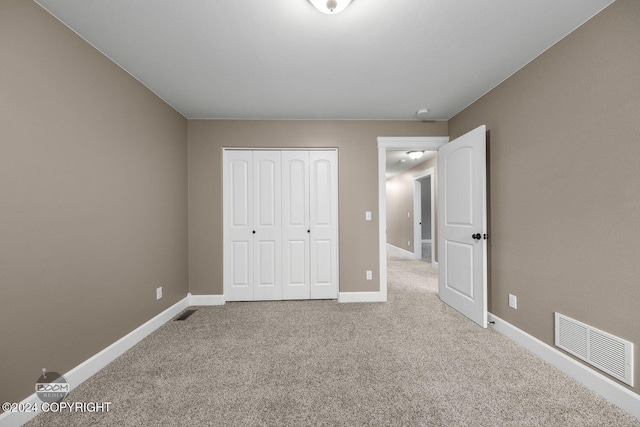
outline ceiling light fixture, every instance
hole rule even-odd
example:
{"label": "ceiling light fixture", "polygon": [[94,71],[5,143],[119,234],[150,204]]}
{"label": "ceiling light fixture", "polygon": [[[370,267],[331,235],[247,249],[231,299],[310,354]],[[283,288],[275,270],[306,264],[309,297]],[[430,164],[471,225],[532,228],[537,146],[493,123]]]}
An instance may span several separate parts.
{"label": "ceiling light fixture", "polygon": [[416,160],[422,157],[424,153],[424,151],[409,151],[407,153],[411,159]]}
{"label": "ceiling light fixture", "polygon": [[350,4],[352,0],[309,0],[310,3],[320,11],[326,14],[336,14],[340,12],[346,8]]}
{"label": "ceiling light fixture", "polygon": [[417,118],[421,120],[425,120],[427,119],[429,110],[425,108],[421,108],[423,109],[419,109],[416,113]]}

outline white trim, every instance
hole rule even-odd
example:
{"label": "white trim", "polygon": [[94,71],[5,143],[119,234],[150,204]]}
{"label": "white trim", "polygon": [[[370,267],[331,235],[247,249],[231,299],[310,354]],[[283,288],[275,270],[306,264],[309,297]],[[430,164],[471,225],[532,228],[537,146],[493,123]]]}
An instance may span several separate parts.
{"label": "white trim", "polygon": [[396,150],[411,149],[421,149],[427,151],[437,151],[439,147],[449,142],[449,136],[438,136],[434,137],[377,137],[378,148],[382,147]]}
{"label": "white trim", "polygon": [[337,147],[273,147],[240,147],[226,146],[221,148],[225,151],[334,151],[338,152],[339,151]]}
{"label": "white trim", "polygon": [[437,269],[439,268],[438,262],[433,261],[435,262],[431,263],[433,264],[431,265]]}
{"label": "white trim", "polygon": [[414,233],[413,238],[413,257],[416,259],[422,259],[422,241],[421,243],[422,228],[420,224],[422,215],[422,186],[418,179],[414,178],[413,183],[413,229]]}
{"label": "white trim", "polygon": [[387,262],[386,247],[387,235],[386,231],[387,227],[386,208],[386,149],[419,149],[432,151],[436,151],[443,145],[449,142],[449,137],[445,136],[440,137],[378,137],[378,183],[379,189],[378,193],[379,225],[379,269],[380,273],[379,290],[381,297],[381,301],[387,301]]}
{"label": "white trim", "polygon": [[382,300],[382,296],[380,292],[338,292],[338,303],[347,303],[370,302],[386,302]]}
{"label": "white trim", "polygon": [[570,376],[604,398],[628,412],[640,420],[640,395],[634,393],[616,382],[563,353],[559,350],[541,341],[495,315],[488,312],[489,321],[495,322],[494,329],[503,334],[552,365],[564,373]]}
{"label": "white trim", "polygon": [[[143,324],[131,332],[75,367],[63,375],[69,384],[71,391],[120,356],[125,352],[133,347],[143,339],[189,306],[188,302],[189,298],[185,297],[153,318]],[[0,427],[20,426],[34,418],[40,412],[32,413],[21,413],[5,412],[0,415]],[[41,402],[37,395],[34,393],[21,402],[32,404]]]}
{"label": "white trim", "polygon": [[224,295],[192,295],[190,292],[188,295],[188,306],[216,306],[225,304],[226,300]]}
{"label": "white trim", "polygon": [[401,252],[401,254],[408,257],[409,258],[415,258],[414,253],[406,250],[389,243],[387,243],[387,246],[392,248],[391,249],[391,250],[397,252]]}
{"label": "white trim", "polygon": [[0,427],[19,427],[25,424],[34,418],[40,413],[40,405],[42,401],[34,392],[33,394],[21,401],[19,405],[32,408],[38,405],[38,412],[5,412],[0,415]]}
{"label": "white trim", "polygon": [[[415,190],[419,180],[428,176],[430,177],[430,208],[431,212],[430,219],[431,232],[432,238],[435,234],[435,184],[434,180],[435,172],[435,168],[432,167],[413,175],[414,183],[414,212],[416,212],[416,194]],[[421,240],[422,233],[421,229],[418,235],[417,229],[414,233],[415,258],[422,259],[422,243],[431,243],[431,239]],[[435,263],[435,251],[432,246],[431,257],[431,264]],[[420,185],[420,193],[419,202],[422,203],[422,190]],[[420,206],[420,214],[422,217],[421,206]],[[414,215],[414,221],[416,221],[415,214]]]}
{"label": "white trim", "polygon": [[433,167],[428,168],[428,169],[415,173],[412,178],[416,180],[422,179],[432,175],[435,173],[435,168]]}
{"label": "white trim", "polygon": [[379,229],[379,269],[380,273],[379,284],[380,300],[387,302],[387,254],[386,241],[387,241],[386,218],[386,148],[381,146],[379,141],[378,152],[378,167],[379,175],[378,182],[379,186],[378,203]]}

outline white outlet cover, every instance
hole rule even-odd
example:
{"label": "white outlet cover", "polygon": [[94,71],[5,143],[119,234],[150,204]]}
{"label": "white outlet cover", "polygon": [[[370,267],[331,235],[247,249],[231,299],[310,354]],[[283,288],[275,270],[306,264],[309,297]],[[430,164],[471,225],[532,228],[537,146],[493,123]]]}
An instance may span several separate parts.
{"label": "white outlet cover", "polygon": [[509,294],[509,307],[516,309],[517,309],[517,298],[515,295]]}
{"label": "white outlet cover", "polygon": [[372,271],[366,271],[366,279],[368,280],[372,280]]}
{"label": "white outlet cover", "polygon": [[366,211],[365,213],[365,217],[366,221],[371,221],[372,217],[372,213],[370,211]]}
{"label": "white outlet cover", "polygon": [[158,287],[156,290],[156,297],[157,299],[161,299],[162,297],[162,287]]}

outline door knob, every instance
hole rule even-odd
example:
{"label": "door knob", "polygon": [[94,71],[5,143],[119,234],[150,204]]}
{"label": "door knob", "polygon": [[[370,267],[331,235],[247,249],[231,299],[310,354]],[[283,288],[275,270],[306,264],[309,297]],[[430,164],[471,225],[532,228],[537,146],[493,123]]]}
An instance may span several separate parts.
{"label": "door knob", "polygon": [[475,233],[477,234],[473,234],[472,237],[472,238],[476,240],[480,240],[481,238],[481,234],[479,233]]}

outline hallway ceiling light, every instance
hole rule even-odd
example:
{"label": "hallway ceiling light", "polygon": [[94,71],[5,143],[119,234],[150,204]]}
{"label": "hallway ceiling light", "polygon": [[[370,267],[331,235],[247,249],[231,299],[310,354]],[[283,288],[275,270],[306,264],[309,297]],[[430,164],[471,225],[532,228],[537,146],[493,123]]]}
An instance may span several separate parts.
{"label": "hallway ceiling light", "polygon": [[424,151],[409,151],[407,153],[411,159],[416,160],[422,157],[424,153]]}
{"label": "hallway ceiling light", "polygon": [[352,0],[309,0],[310,3],[320,11],[326,14],[336,14],[340,12],[346,8],[350,4]]}
{"label": "hallway ceiling light", "polygon": [[418,160],[424,153],[424,151],[408,151],[407,154],[414,160]]}

